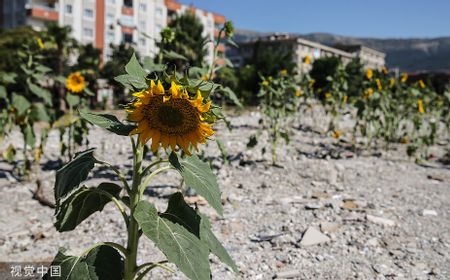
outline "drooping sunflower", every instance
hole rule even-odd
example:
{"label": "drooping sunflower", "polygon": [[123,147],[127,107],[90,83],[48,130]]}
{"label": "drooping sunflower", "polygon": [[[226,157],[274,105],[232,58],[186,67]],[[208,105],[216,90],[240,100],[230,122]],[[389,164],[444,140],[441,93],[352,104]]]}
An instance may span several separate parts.
{"label": "drooping sunflower", "polygon": [[147,143],[151,138],[151,151],[156,152],[161,144],[165,150],[170,146],[175,152],[177,146],[181,148],[186,154],[190,155],[189,147],[191,145],[196,148],[199,143],[205,143],[207,138],[214,134],[212,127],[212,123],[208,122],[204,116],[210,111],[211,101],[205,103],[200,91],[197,91],[196,96],[191,98],[185,88],[175,82],[172,82],[170,88],[166,91],[159,79],[156,84],[152,79],[149,89],[133,94],[137,99],[130,103],[127,110],[128,114],[128,120],[139,124],[136,128],[130,132],[130,135],[139,134],[139,140],[142,145]]}
{"label": "drooping sunflower", "polygon": [[85,79],[81,74],[80,72],[74,72],[69,75],[66,82],[66,88],[73,93],[80,93],[86,86]]}

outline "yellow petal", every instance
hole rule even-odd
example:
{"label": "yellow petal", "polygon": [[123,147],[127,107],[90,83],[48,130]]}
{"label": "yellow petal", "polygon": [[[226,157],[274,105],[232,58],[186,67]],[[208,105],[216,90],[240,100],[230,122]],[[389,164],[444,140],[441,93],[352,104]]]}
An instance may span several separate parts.
{"label": "yellow petal", "polygon": [[163,98],[163,102],[166,102],[170,100],[172,96],[170,95],[164,95]]}
{"label": "yellow petal", "polygon": [[140,133],[146,129],[148,128],[148,126],[147,122],[139,122],[138,126],[136,128],[131,131],[129,135],[132,135]]}
{"label": "yellow petal", "polygon": [[169,93],[172,97],[176,98],[180,98],[179,86],[173,81],[171,83],[171,87],[169,89]]}
{"label": "yellow petal", "polygon": [[198,111],[202,113],[208,112],[210,108],[211,104],[211,101],[207,102],[206,104],[199,106],[198,107]]}
{"label": "yellow petal", "polygon": [[169,136],[164,134],[161,134],[161,140],[160,140],[162,145],[164,149],[168,149],[167,148],[169,144]]}
{"label": "yellow petal", "polygon": [[154,152],[154,153],[158,150],[159,146],[160,136],[161,138],[161,133],[157,130],[155,130],[154,135],[153,133],[151,148],[152,152]]}
{"label": "yellow petal", "polygon": [[157,86],[156,87],[153,91],[154,94],[164,94],[165,90],[161,82],[161,81],[158,80]]}

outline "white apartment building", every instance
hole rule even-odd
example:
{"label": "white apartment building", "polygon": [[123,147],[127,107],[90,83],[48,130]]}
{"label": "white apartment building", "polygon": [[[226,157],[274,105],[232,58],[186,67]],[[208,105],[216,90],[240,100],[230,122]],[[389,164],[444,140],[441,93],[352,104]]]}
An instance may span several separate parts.
{"label": "white apartment building", "polygon": [[[57,21],[60,25],[72,27],[72,37],[84,44],[92,44],[103,51],[103,60],[106,61],[112,54],[111,44],[116,46],[122,42],[132,44],[140,55],[153,57],[159,51],[156,45],[160,32],[168,23],[174,15],[189,11],[194,13],[204,25],[204,36],[213,40],[218,34],[218,29],[225,21],[224,16],[178,3],[173,0],[56,0],[28,0],[27,6],[28,14],[27,24],[34,28],[42,29],[47,21]],[[211,43],[208,47],[207,63],[211,61],[213,49]],[[224,53],[224,46],[220,45],[219,52]]]}

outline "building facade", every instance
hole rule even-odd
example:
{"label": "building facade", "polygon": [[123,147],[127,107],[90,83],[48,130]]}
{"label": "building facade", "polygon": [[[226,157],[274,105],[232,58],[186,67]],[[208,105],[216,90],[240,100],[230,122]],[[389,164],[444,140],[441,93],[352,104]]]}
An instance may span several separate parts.
{"label": "building facade", "polygon": [[[276,34],[278,33],[246,42],[239,43],[239,48],[227,48],[227,56],[235,66],[242,66],[246,60],[252,57],[256,44],[260,47],[281,51],[292,51],[296,68],[299,73],[306,73],[310,71],[312,67],[312,63],[317,59],[327,57],[336,57],[340,58],[344,65],[351,61],[354,58],[359,57],[366,68],[381,69],[385,63],[385,54],[376,50],[363,46],[355,47],[345,46],[333,47],[314,42],[295,36],[291,36],[287,34]],[[309,63],[305,63],[306,57]]]}
{"label": "building facade", "polygon": [[15,1],[7,0],[0,0],[0,28],[5,29],[11,29],[20,26],[24,25],[26,22],[26,10],[25,8],[26,0],[13,0]]}
{"label": "building facade", "polygon": [[[56,1],[44,0],[28,0],[27,8],[28,14],[27,24],[36,29],[42,29],[47,21],[54,21],[63,26],[70,26],[72,30],[72,37],[84,44],[91,44],[102,50],[104,61],[108,60],[112,53],[111,45],[117,45],[123,42],[132,45],[141,56],[149,56],[154,57],[159,51],[156,45],[162,29],[167,26],[170,21],[174,16],[188,11],[193,12],[202,23],[204,27],[203,35],[209,39],[214,39],[218,32],[218,28],[225,22],[225,18],[221,15],[181,4],[173,0],[60,0]],[[208,47],[207,63],[212,60],[212,43]],[[220,46],[218,50],[224,52],[224,46]]]}

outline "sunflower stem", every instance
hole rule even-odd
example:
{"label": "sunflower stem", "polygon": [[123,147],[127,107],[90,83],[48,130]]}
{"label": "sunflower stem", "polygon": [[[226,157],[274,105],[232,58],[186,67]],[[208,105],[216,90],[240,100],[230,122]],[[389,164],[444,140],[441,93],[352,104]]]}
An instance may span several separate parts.
{"label": "sunflower stem", "polygon": [[132,280],[135,278],[137,271],[137,264],[136,264],[138,244],[139,240],[139,226],[137,222],[134,217],[134,212],[137,205],[140,200],[140,195],[139,188],[142,178],[142,170],[143,150],[143,146],[138,143],[136,144],[133,138],[131,137],[133,148],[133,153],[134,157],[133,164],[134,168],[133,173],[133,177],[132,186],[130,194],[130,213],[129,218],[128,231],[127,254],[125,262],[125,267],[124,280]]}

